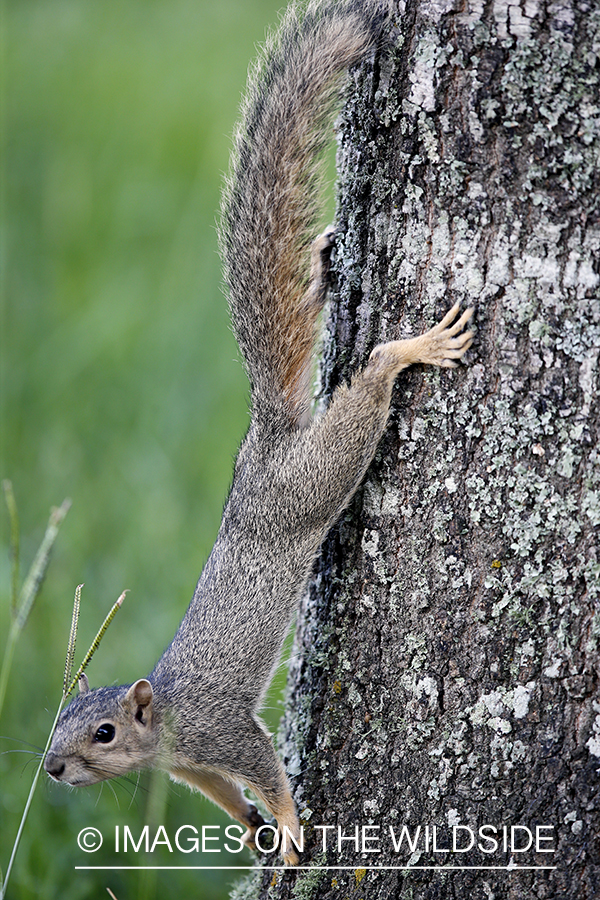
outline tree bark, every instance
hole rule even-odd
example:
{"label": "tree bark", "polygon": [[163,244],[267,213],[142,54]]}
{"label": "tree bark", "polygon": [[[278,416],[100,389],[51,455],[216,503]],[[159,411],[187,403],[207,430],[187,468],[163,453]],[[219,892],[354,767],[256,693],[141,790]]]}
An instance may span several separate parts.
{"label": "tree bark", "polygon": [[[458,371],[411,370],[399,376],[388,429],[358,497],[325,543],[298,620],[282,746],[306,831],[305,865],[346,865],[351,869],[264,873],[238,890],[238,895],[278,898],[586,898],[600,897],[600,703],[599,416],[596,402],[600,340],[598,163],[600,131],[600,8],[597,2],[406,0],[396,18],[395,47],[355,73],[340,123],[338,241],[323,376],[325,396],[364,364],[375,343],[424,331],[456,301],[475,307],[476,342]],[[374,870],[370,866],[512,866],[552,869]],[[344,837],[368,836],[365,853],[348,839],[338,855],[338,825]],[[392,847],[405,824],[416,848]],[[473,832],[476,844],[468,852],[442,852],[440,848],[466,847]],[[321,825],[332,825],[324,852]]]}

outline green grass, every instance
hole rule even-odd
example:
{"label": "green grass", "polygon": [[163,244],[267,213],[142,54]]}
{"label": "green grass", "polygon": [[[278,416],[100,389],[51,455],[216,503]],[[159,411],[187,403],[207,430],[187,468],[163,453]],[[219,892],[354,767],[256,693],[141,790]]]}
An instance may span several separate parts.
{"label": "green grass", "polygon": [[[12,479],[19,511],[23,567],[25,572],[41,539],[47,510],[66,495],[72,499],[41,594],[16,648],[0,730],[0,865],[5,867],[33,774],[29,744],[41,751],[60,697],[74,586],[85,581],[78,646],[88,646],[105,611],[124,588],[128,598],[87,672],[92,685],[131,681],[148,673],[175,631],[216,534],[237,445],[247,425],[246,386],[222,296],[214,225],[222,173],[227,165],[231,134],[248,63],[282,4],[273,0],[12,0],[4,4],[3,244],[0,477]],[[109,886],[120,900],[140,896],[140,876],[134,873],[75,872],[75,865],[114,863],[109,847],[88,858],[75,844],[79,829],[94,824],[109,839],[118,824],[139,831],[144,823],[148,794],[127,784],[72,791],[45,781],[37,789],[11,879],[9,898],[99,898]],[[223,897],[233,874],[166,873],[158,875],[146,895]],[[169,835],[183,824],[230,824],[226,816],[182,787],[167,786],[166,819]],[[0,556],[0,633],[8,634],[10,583],[8,518],[3,511]],[[164,851],[155,862],[165,864],[192,862]],[[215,856],[207,854],[192,864],[215,863]]]}

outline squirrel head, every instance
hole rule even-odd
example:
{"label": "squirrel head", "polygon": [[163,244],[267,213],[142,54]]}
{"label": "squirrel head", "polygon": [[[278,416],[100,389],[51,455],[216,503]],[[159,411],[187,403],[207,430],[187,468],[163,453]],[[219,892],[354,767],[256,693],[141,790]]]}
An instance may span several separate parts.
{"label": "squirrel head", "polygon": [[91,690],[86,676],[82,675],[79,681],[79,694],[60,715],[50,747],[44,762],[44,768],[54,780],[72,785],[88,785],[144,768],[151,767],[158,751],[159,735],[156,712],[153,708],[153,691],[151,683],[146,679],[140,679],[130,686],[107,687]]}

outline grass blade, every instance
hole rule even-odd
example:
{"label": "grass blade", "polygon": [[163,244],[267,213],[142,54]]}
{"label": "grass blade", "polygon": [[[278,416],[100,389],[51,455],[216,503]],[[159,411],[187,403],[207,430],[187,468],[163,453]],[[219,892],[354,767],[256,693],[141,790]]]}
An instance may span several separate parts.
{"label": "grass blade", "polygon": [[2,484],[9,516],[10,537],[9,550],[9,557],[11,565],[11,615],[13,619],[16,614],[19,580],[19,560],[20,544],[18,512],[11,480],[4,480]]}
{"label": "grass blade", "polygon": [[52,738],[61,712],[64,704],[64,697],[63,697],[58,708],[46,745],[34,776],[21,819],[19,827],[14,843],[4,879],[0,891],[0,900],[4,900],[9,879],[25,825],[33,797]]}
{"label": "grass blade", "polygon": [[46,532],[21,590],[19,602],[16,598],[18,589],[15,580],[18,576],[18,563],[19,545],[17,509],[11,483],[7,480],[3,484],[10,520],[11,534],[10,541],[12,562],[12,590],[15,594],[11,598],[12,619],[0,672],[0,715],[2,710],[8,684],[9,675],[16,643],[30,613],[47,569],[53,544],[56,539],[59,528],[70,506],[70,500],[65,500],[60,507],[52,509]]}
{"label": "grass blade", "polygon": [[52,509],[47,528],[37,553],[23,585],[16,614],[15,625],[18,633],[23,629],[40,588],[49,563],[51,551],[57,536],[59,528],[71,505],[70,500],[65,500],[60,507]]}

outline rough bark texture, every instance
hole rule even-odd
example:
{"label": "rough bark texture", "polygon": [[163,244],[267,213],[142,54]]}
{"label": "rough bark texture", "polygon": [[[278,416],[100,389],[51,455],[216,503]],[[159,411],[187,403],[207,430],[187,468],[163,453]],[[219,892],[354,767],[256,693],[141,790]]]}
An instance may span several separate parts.
{"label": "rough bark texture", "polygon": [[[399,377],[389,428],[361,492],[325,545],[299,619],[291,671],[284,748],[307,838],[306,865],[350,865],[350,871],[266,872],[237,889],[239,896],[279,898],[587,898],[600,897],[600,818],[598,791],[600,764],[600,482],[597,393],[600,340],[598,162],[600,139],[600,8],[597,1],[409,0],[396,17],[395,49],[355,75],[341,122],[339,244],[323,381],[326,394],[364,362],[376,342],[416,333],[433,323],[455,301],[476,306],[477,338],[466,365],[453,372],[413,370]],[[501,836],[498,852],[434,852],[425,848],[425,826],[438,825],[437,848],[451,846],[453,824],[477,831],[483,826],[553,826],[552,853],[504,852]],[[368,824],[378,853],[360,853],[346,840],[341,857],[333,829],[325,852],[317,825],[341,826],[346,837]],[[553,870],[374,871],[366,867],[409,864],[421,866],[555,866]],[[398,839],[402,826],[422,829],[416,848],[393,852],[390,825]],[[469,832],[456,829],[462,847]]]}

